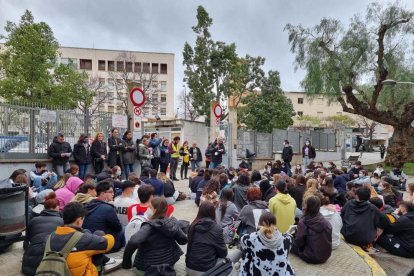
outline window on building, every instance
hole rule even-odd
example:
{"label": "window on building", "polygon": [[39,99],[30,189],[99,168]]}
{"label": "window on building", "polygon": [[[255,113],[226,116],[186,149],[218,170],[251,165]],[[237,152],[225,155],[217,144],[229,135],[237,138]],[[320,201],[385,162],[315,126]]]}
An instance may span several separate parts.
{"label": "window on building", "polygon": [[105,92],[100,92],[99,95],[99,99],[104,99],[105,97]]}
{"label": "window on building", "polygon": [[105,85],[105,78],[99,78],[99,85],[102,85],[100,86]]}
{"label": "window on building", "polygon": [[65,65],[67,65],[73,68],[74,69],[78,69],[78,62],[76,58],[61,58],[61,63]]}
{"label": "window on building", "polygon": [[159,68],[158,70],[159,64],[157,63],[152,63],[152,71],[150,71],[154,74],[158,74],[159,72]]}
{"label": "window on building", "polygon": [[143,63],[143,72],[146,73],[150,73],[150,63]]}
{"label": "window on building", "polygon": [[134,72],[140,73],[141,71],[142,73],[142,67],[141,62],[135,62],[134,65]]}
{"label": "window on building", "polygon": [[167,64],[160,64],[160,74],[167,74]]}
{"label": "window on building", "polygon": [[298,98],[298,104],[303,104],[303,98]]}
{"label": "window on building", "polygon": [[124,65],[124,61],[117,61],[116,65],[117,67],[117,71],[123,71],[125,70]]}
{"label": "window on building", "polygon": [[156,81],[152,81],[151,86],[152,84],[152,89],[156,91],[158,90],[158,82]]}
{"label": "window on building", "polygon": [[85,70],[92,70],[92,60],[90,59],[80,59],[80,69]]}
{"label": "window on building", "polygon": [[120,85],[118,86],[123,85],[124,82],[123,79],[117,79],[117,85]]}
{"label": "window on building", "polygon": [[162,103],[167,101],[167,95],[165,94],[161,94],[160,102],[162,102]]}
{"label": "window on building", "polygon": [[158,107],[152,107],[151,111],[152,115],[155,115],[153,116],[158,115]]}
{"label": "window on building", "polygon": [[108,92],[107,97],[108,100],[112,101],[114,98],[114,92]]}
{"label": "window on building", "polygon": [[303,116],[303,112],[302,111],[298,111],[297,114],[298,116],[302,117]]}
{"label": "window on building", "polygon": [[161,116],[165,116],[166,114],[166,108],[161,108],[160,110],[160,114]]}
{"label": "window on building", "polygon": [[144,115],[148,115],[149,113],[149,107],[145,106],[147,107],[143,107],[142,110]]}
{"label": "window on building", "polygon": [[116,86],[115,85],[114,79],[110,78],[108,80],[108,85],[114,87],[112,86]]}
{"label": "window on building", "polygon": [[108,105],[108,112],[113,113],[114,113],[114,106],[112,105]]}
{"label": "window on building", "polygon": [[108,71],[115,71],[115,62],[113,61],[108,61]]}
{"label": "window on building", "polygon": [[166,92],[167,90],[167,82],[165,81],[161,81],[160,84],[160,91]]}
{"label": "window on building", "polygon": [[131,62],[127,62],[125,63],[126,65],[126,72],[133,72],[133,63]]}
{"label": "window on building", "polygon": [[106,69],[106,61],[104,60],[98,60],[98,70],[105,71]]}

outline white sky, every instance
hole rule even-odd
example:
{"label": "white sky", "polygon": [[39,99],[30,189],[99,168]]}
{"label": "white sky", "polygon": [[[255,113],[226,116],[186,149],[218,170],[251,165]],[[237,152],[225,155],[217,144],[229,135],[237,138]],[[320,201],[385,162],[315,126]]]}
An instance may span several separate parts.
{"label": "white sky", "polygon": [[[299,83],[304,75],[302,71],[295,72],[293,64],[294,56],[290,51],[287,32],[282,31],[287,23],[296,24],[312,27],[324,17],[338,18],[346,24],[354,14],[365,14],[367,4],[373,1],[361,0],[209,0],[204,1],[186,0],[69,0],[0,0],[0,33],[4,34],[4,27],[7,20],[17,22],[26,9],[32,11],[36,21],[44,21],[50,25],[60,45],[64,46],[143,51],[166,52],[175,54],[175,97],[182,91],[183,68],[182,63],[182,51],[185,40],[194,46],[195,36],[191,29],[196,23],[196,10],[198,5],[203,5],[213,20],[211,31],[213,39],[236,43],[238,54],[242,56],[249,54],[255,56],[259,55],[266,58],[265,70],[276,70],[280,72],[282,88],[287,91],[301,90]],[[407,8],[414,10],[414,0],[401,0]]]}

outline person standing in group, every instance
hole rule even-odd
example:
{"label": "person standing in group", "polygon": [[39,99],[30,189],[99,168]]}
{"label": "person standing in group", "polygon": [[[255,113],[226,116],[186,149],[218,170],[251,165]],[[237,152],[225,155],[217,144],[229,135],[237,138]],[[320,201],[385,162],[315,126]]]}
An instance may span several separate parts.
{"label": "person standing in group", "polygon": [[162,138],[158,138],[158,137],[157,133],[152,133],[150,137],[152,138],[149,141],[149,147],[153,149],[152,150],[153,159],[151,159],[151,164],[153,169],[154,169],[158,172],[160,165],[161,159],[160,161],[161,157],[160,145],[162,141]]}
{"label": "person standing in group", "polygon": [[121,153],[124,147],[124,145],[122,141],[118,136],[119,132],[117,128],[113,128],[111,131],[111,136],[108,140],[109,153],[107,162],[109,167],[112,168],[116,165],[122,167]]}
{"label": "person standing in group", "polygon": [[290,145],[288,140],[284,140],[284,144],[283,142],[284,147],[282,153],[282,159],[285,163],[285,165],[287,169],[288,175],[291,176],[292,174],[291,170],[291,166],[290,162],[292,161],[293,153],[292,147]]}
{"label": "person standing in group", "polygon": [[[188,179],[187,176],[190,159],[189,147],[188,146],[188,141],[184,141],[183,146],[181,147],[179,152],[183,159],[180,172],[181,180],[186,179]],[[184,179],[183,176],[183,172],[184,174]]]}
{"label": "person standing in group", "polygon": [[201,168],[202,156],[200,148],[198,148],[196,143],[194,142],[193,141],[192,146],[189,150],[191,166],[192,171],[194,172],[196,169]]}
{"label": "person standing in group", "polygon": [[135,157],[136,147],[134,142],[132,138],[132,132],[128,130],[128,131],[125,132],[123,137],[124,145],[122,156],[122,160],[124,165],[125,175],[126,179],[128,179],[129,173],[134,171],[133,170],[133,165],[135,161]]}
{"label": "person standing in group", "polygon": [[306,140],[305,144],[302,149],[302,153],[304,169],[303,171],[306,171],[307,168],[311,161],[312,162],[316,156],[316,152],[314,147],[311,144],[309,140]]}
{"label": "person standing in group", "polygon": [[48,155],[53,159],[52,161],[53,167],[58,175],[59,177],[63,176],[65,172],[69,170],[70,166],[69,161],[69,157],[70,157],[72,153],[72,149],[69,143],[65,141],[65,138],[63,133],[58,133],[58,134],[54,139],[48,150]]}
{"label": "person standing in group", "polygon": [[171,155],[170,164],[170,179],[176,181],[179,179],[176,176],[176,172],[178,167],[179,157],[179,153],[180,145],[179,147],[180,137],[176,136],[177,137],[174,137],[172,142],[169,146],[168,150]]}
{"label": "person standing in group", "polygon": [[151,168],[151,162],[152,156],[148,148],[149,140],[148,138],[143,138],[140,143],[138,149],[139,160],[141,165],[141,176],[146,168]]}
{"label": "person standing in group", "polygon": [[381,159],[384,159],[384,157],[386,150],[386,146],[385,148],[384,144],[381,144],[380,149],[380,153]]}
{"label": "person standing in group", "polygon": [[222,162],[222,155],[226,153],[222,137],[218,137],[215,142],[211,145],[211,159],[210,168],[214,169],[219,166]]}
{"label": "person standing in group", "polygon": [[170,153],[168,149],[169,145],[169,141],[168,139],[164,139],[160,147],[160,172],[162,172],[166,174],[167,172],[168,165],[170,164]]}
{"label": "person standing in group", "polygon": [[89,140],[88,136],[84,134],[81,134],[79,138],[77,143],[74,146],[73,156],[79,168],[79,175],[78,173],[79,178],[83,180],[87,172],[88,164],[90,163],[91,159]]}
{"label": "person standing in group", "polygon": [[107,157],[107,153],[106,144],[103,140],[104,136],[102,132],[98,132],[95,137],[94,141],[92,142],[91,151],[92,160],[95,172],[95,174],[97,174],[101,173],[104,167],[104,162],[106,161]]}
{"label": "person standing in group", "polygon": [[207,170],[210,166],[211,160],[212,154],[211,156],[211,151],[212,143],[209,143],[205,151],[205,158],[206,168]]}

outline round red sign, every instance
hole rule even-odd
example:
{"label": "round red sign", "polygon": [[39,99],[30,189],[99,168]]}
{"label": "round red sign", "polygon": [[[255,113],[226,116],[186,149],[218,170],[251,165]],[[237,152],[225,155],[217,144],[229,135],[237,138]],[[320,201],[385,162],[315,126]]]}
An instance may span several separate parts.
{"label": "round red sign", "polygon": [[223,112],[222,108],[219,103],[216,103],[213,108],[213,112],[216,117],[216,118],[220,118],[221,117]]}
{"label": "round red sign", "polygon": [[134,106],[134,114],[138,116],[142,115],[141,114],[141,109],[140,108],[136,106],[135,108]]}
{"label": "round red sign", "polygon": [[130,99],[133,105],[137,107],[144,105],[146,99],[145,94],[143,90],[137,87],[134,87],[130,92]]}

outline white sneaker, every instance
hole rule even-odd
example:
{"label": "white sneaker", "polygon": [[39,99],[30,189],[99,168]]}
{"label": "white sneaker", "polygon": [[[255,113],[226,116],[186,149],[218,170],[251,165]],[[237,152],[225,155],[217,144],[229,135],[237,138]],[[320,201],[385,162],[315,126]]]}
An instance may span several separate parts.
{"label": "white sneaker", "polygon": [[107,274],[116,270],[120,268],[122,264],[122,259],[110,258],[108,262],[104,265],[104,273]]}

